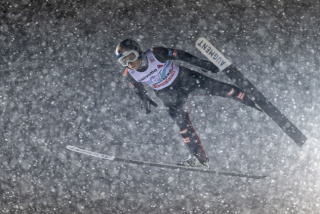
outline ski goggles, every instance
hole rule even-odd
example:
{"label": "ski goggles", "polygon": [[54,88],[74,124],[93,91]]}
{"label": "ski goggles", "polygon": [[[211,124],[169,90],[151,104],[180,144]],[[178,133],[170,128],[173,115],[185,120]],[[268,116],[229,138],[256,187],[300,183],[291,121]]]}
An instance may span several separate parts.
{"label": "ski goggles", "polygon": [[118,60],[120,64],[124,66],[128,66],[130,62],[132,62],[136,61],[139,57],[139,53],[135,50],[130,50],[132,51],[127,51],[121,54],[122,55]]}

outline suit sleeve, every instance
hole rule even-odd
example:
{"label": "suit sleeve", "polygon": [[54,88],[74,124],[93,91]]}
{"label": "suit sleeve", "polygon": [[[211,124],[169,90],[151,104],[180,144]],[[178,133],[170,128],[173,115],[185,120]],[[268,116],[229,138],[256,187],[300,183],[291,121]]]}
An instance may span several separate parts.
{"label": "suit sleeve", "polygon": [[134,90],[135,93],[139,96],[140,100],[144,100],[148,98],[148,96],[143,84],[134,80],[131,76],[131,75],[128,74],[128,70],[127,67],[123,74],[124,77],[129,83]]}
{"label": "suit sleeve", "polygon": [[173,49],[162,47],[157,47],[153,49],[153,52],[156,57],[159,61],[164,62],[167,60],[181,60],[187,62],[191,64],[199,67],[203,69],[208,70],[214,73],[215,73],[219,72],[219,68],[209,61],[201,59],[187,52],[180,50]]}

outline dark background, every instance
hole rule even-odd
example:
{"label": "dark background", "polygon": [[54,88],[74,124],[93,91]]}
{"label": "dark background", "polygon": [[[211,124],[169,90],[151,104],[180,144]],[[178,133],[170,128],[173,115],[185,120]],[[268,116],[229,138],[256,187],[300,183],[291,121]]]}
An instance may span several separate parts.
{"label": "dark background", "polygon": [[[318,1],[280,0],[262,1],[241,0],[155,1],[113,1],[109,0],[89,1],[64,1],[2,0],[0,4],[0,129],[0,213],[316,213],[320,212],[319,115],[319,66],[320,6]],[[144,50],[156,46],[165,46],[184,50],[203,58],[193,44],[201,36],[206,38],[241,70],[261,92],[310,138],[301,149],[292,141],[265,115],[228,99],[218,98],[190,97],[191,118],[204,146],[212,168],[227,171],[270,175],[266,180],[256,180],[179,171],[112,162],[75,153],[65,149],[68,144],[85,149],[126,158],[169,163],[175,163],[187,157],[188,153],[178,133],[178,129],[168,116],[160,100],[148,89],[150,95],[160,106],[149,115],[140,110],[138,100],[128,84],[122,78],[123,67],[119,66],[114,55],[115,47],[120,40],[130,37],[138,41]],[[222,73],[209,75],[221,81],[230,82]]]}

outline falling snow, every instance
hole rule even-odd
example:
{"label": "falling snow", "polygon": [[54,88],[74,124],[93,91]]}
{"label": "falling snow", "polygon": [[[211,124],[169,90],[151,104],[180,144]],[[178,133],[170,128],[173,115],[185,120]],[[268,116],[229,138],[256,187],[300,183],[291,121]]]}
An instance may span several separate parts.
{"label": "falling snow", "polygon": [[[64,1],[0,0],[0,128],[0,213],[308,213],[320,213],[320,148],[319,143],[320,105],[318,69],[320,65],[319,45],[320,5],[317,1],[282,0],[182,1],[129,0],[124,2],[112,0],[82,1]],[[212,169],[270,175],[265,180],[256,180],[173,170],[113,162],[71,152],[65,147],[71,145],[110,155],[132,159],[168,163],[175,163],[187,157],[188,152],[178,133],[178,129],[168,116],[165,107],[149,88],[148,95],[159,104],[149,116],[140,110],[139,100],[122,76],[123,69],[114,57],[114,49],[118,42],[129,37],[136,39],[144,49],[159,46],[181,49],[203,58],[194,45],[198,37],[204,37],[218,49],[276,106],[309,138],[301,149],[283,133],[266,115],[231,100],[218,97],[190,97],[191,118],[208,156]],[[231,81],[222,73],[209,75],[223,82]],[[176,62],[188,67],[188,63]]]}

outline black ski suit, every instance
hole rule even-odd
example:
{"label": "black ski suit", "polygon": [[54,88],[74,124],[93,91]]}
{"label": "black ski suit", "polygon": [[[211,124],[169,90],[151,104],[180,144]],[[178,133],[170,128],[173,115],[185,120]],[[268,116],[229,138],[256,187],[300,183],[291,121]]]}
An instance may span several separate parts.
{"label": "black ski suit", "polygon": [[[200,73],[181,66],[179,66],[179,74],[172,84],[165,88],[160,90],[154,90],[156,95],[161,99],[164,105],[168,108],[168,112],[170,116],[180,128],[180,133],[186,146],[188,147],[190,153],[196,157],[202,165],[208,161],[208,160],[199,138],[191,122],[188,110],[188,97],[191,93],[194,95],[200,95],[219,96],[231,98],[248,106],[256,108],[255,103],[246,96],[238,87],[215,80]],[[210,71],[214,73],[219,71],[215,65],[209,61],[200,59],[186,52],[162,47],[156,47],[151,50],[157,60],[164,63],[168,60],[181,60],[197,66],[206,71]],[[136,93],[142,101],[148,113],[150,113],[149,105],[151,104],[156,105],[147,95],[142,83],[134,80],[128,72],[127,68],[123,75],[131,84],[134,88]],[[141,72],[145,71],[148,65],[145,65],[137,70]],[[172,56],[172,52],[176,53]]]}

